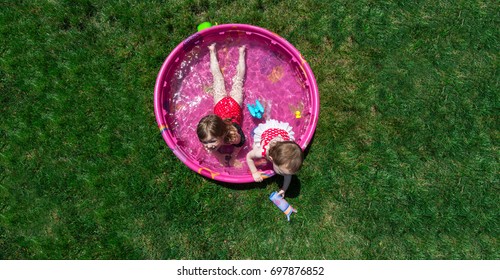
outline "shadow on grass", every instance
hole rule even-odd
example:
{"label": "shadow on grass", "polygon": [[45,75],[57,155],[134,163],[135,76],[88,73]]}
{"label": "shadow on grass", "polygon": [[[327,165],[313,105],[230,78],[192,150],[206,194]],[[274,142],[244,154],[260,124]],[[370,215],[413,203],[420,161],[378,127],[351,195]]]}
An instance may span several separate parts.
{"label": "shadow on grass", "polygon": [[[238,190],[242,191],[244,190],[261,189],[265,189],[269,184],[276,183],[279,187],[283,186],[284,177],[279,175],[274,175],[274,176],[263,181],[258,183],[257,182],[251,183],[238,184],[222,182],[214,180],[208,179],[214,183],[222,187],[234,190]],[[293,175],[289,186],[286,192],[285,197],[295,198],[299,196],[302,185],[298,176],[297,175]],[[314,134],[311,141],[304,151],[304,161],[307,160],[307,156],[312,145],[314,141]],[[300,170],[299,175],[300,177]]]}
{"label": "shadow on grass", "polygon": [[[236,190],[242,190],[260,189],[264,189],[270,184],[275,182],[279,186],[283,186],[284,176],[276,175],[261,182],[238,184],[221,182],[213,180],[211,181],[225,188]],[[301,183],[299,179],[296,175],[293,175],[291,183],[286,193],[286,197],[294,198],[299,196],[301,188]],[[278,191],[278,189],[275,190]]]}
{"label": "shadow on grass", "polygon": [[[239,184],[229,183],[212,180],[211,181],[225,188],[236,190],[264,189],[270,184],[275,183],[279,186],[282,186],[284,181],[284,177],[279,175],[275,175],[272,177],[267,179],[262,182],[249,183]],[[293,175],[290,185],[285,195],[286,197],[295,198],[299,196],[301,191],[301,181],[297,175]],[[314,134],[311,141],[304,151],[304,161],[306,160],[310,149],[314,141]]]}

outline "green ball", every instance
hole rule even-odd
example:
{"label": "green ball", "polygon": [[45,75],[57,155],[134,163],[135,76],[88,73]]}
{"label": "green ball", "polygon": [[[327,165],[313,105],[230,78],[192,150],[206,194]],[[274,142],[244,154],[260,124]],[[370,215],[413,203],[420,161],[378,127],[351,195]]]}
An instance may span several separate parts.
{"label": "green ball", "polygon": [[199,24],[197,28],[198,32],[199,31],[212,27],[212,24],[209,22],[204,22],[200,24]]}

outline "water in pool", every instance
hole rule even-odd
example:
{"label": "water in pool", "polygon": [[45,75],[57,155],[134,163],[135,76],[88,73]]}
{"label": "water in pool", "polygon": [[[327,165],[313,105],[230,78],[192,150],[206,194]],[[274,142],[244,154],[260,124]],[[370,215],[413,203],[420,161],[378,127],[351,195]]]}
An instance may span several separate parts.
{"label": "water in pool", "polygon": [[[259,38],[247,38],[247,36],[226,36],[222,38],[209,38],[193,46],[177,64],[168,86],[169,96],[168,108],[164,108],[164,112],[167,116],[170,130],[177,139],[181,149],[201,165],[212,170],[233,175],[250,174],[245,158],[253,143],[253,129],[266,118],[272,118],[290,123],[295,132],[296,142],[300,141],[310,119],[310,103],[307,86],[299,62],[293,61],[290,55],[279,48],[274,47],[273,43]],[[230,92],[238,58],[238,47],[243,44],[247,46],[246,55],[246,72],[244,84],[243,119],[242,128],[247,138],[246,143],[238,155],[236,167],[222,167],[214,157],[206,153],[196,135],[196,126],[200,119],[207,114],[212,114],[214,105],[213,101],[212,78],[209,67],[209,54],[207,46],[216,41],[217,56],[226,84],[226,92]],[[263,119],[256,119],[251,116],[246,106],[247,103],[254,104],[257,99],[264,105],[266,111]],[[264,160],[256,164],[265,170],[271,167]]]}

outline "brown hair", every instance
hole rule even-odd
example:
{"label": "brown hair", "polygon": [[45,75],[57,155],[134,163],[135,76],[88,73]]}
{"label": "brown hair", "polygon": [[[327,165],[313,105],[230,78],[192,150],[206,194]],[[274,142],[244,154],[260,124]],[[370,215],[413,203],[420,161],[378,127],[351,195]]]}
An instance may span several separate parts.
{"label": "brown hair", "polygon": [[268,156],[272,157],[274,163],[279,166],[284,165],[288,169],[294,174],[300,170],[304,157],[303,152],[299,145],[292,141],[280,141],[270,147],[269,148]]}
{"label": "brown hair", "polygon": [[197,135],[200,141],[205,139],[210,136],[223,138],[224,143],[228,144],[233,142],[236,138],[238,133],[237,129],[233,126],[230,119],[224,120],[215,114],[205,116],[201,119],[197,126]]}

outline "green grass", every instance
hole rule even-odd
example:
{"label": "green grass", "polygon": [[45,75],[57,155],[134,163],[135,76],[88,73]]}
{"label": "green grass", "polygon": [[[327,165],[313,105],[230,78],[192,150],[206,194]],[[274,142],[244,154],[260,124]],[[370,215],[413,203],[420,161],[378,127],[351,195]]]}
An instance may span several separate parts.
{"label": "green grass", "polygon": [[[300,1],[294,4],[284,1],[79,1],[3,1],[0,5],[0,103],[0,259],[499,259],[499,152],[498,2],[490,1]],[[153,114],[153,93],[156,75],[168,53],[195,30],[201,21],[224,23],[238,22],[260,26],[279,34],[300,49],[316,75],[321,98],[319,123],[303,167],[291,186],[289,202],[299,210],[289,223],[266,197],[279,187],[280,179],[271,179],[262,184],[232,185],[215,183],[192,172],[177,159],[162,140]]]}

